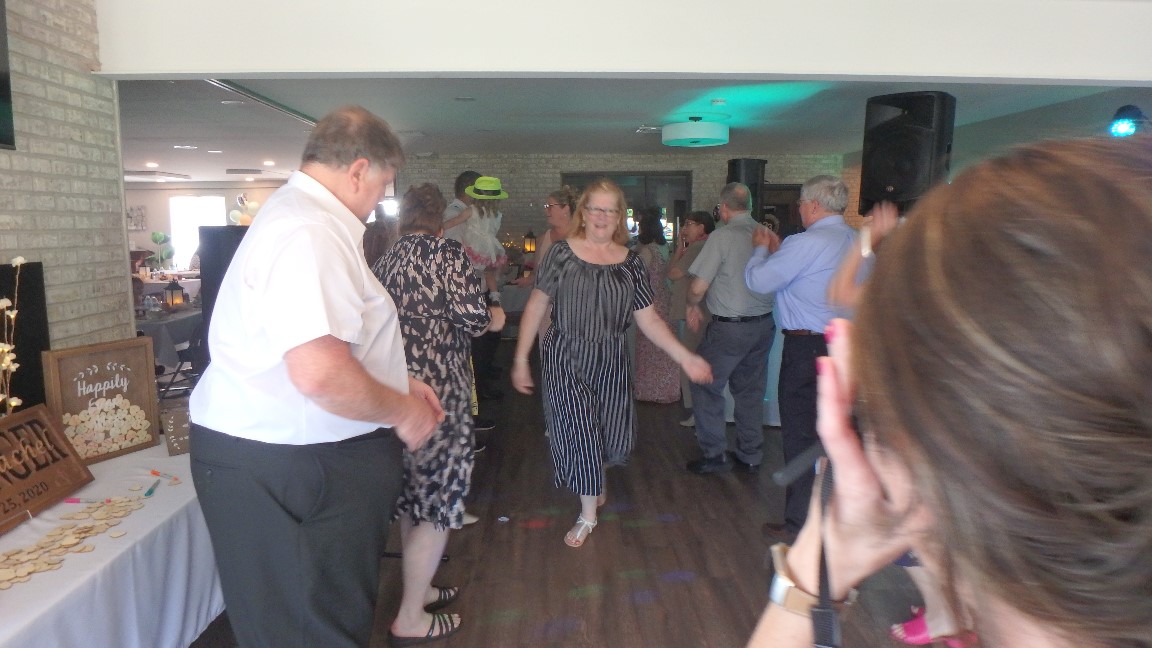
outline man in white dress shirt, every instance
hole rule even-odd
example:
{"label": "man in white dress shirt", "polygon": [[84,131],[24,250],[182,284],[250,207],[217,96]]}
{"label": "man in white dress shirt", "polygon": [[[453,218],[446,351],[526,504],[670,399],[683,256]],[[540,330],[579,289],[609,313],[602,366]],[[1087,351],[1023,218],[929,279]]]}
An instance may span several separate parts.
{"label": "man in white dress shirt", "polygon": [[408,377],[394,303],[367,266],[363,254],[364,224],[405,160],[398,140],[384,121],[360,107],[344,107],[323,118],[312,131],[299,170],[270,197],[244,237],[224,277],[213,312],[208,340],[212,361],[191,396],[191,455],[194,483],[211,536],[231,624],[241,646],[285,646],[364,647],[369,642],[378,587],[379,560],[403,474],[402,447],[417,448],[425,442],[444,413],[429,387]]}

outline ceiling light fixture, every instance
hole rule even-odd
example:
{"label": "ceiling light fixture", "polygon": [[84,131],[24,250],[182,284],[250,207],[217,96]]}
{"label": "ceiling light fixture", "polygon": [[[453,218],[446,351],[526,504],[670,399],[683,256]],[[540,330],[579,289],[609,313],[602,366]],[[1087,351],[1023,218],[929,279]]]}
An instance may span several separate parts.
{"label": "ceiling light fixture", "polygon": [[262,162],[264,166],[275,166],[275,162],[272,160],[266,160]]}
{"label": "ceiling light fixture", "polygon": [[664,125],[661,132],[663,144],[676,147],[706,147],[724,145],[729,142],[729,127],[725,124],[714,122],[704,122],[701,117],[689,117],[689,122],[681,122]]}
{"label": "ceiling light fixture", "polygon": [[1126,105],[1119,108],[1114,115],[1113,120],[1110,126],[1109,133],[1114,137],[1127,137],[1135,134],[1149,123],[1148,119],[1136,105]]}
{"label": "ceiling light fixture", "polygon": [[158,168],[159,164],[155,162],[146,162],[144,167],[151,168]]}
{"label": "ceiling light fixture", "polygon": [[194,145],[174,145],[173,148],[179,150],[195,150],[199,148]]}

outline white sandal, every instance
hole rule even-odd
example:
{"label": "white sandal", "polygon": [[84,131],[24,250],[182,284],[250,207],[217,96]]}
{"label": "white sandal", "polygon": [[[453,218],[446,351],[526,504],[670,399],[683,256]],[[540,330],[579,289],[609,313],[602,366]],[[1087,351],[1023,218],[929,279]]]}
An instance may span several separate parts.
{"label": "white sandal", "polygon": [[579,515],[574,526],[565,537],[564,541],[568,546],[576,548],[580,547],[588,536],[596,526],[598,522],[594,521],[589,522],[580,515]]}

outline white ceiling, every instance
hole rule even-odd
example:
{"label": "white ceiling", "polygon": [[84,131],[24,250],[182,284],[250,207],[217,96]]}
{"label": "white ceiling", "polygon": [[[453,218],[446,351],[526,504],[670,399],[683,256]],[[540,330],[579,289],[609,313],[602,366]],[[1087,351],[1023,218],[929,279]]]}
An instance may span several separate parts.
{"label": "white ceiling", "polygon": [[[656,154],[667,151],[658,134],[636,134],[639,126],[657,126],[698,116],[731,125],[731,142],[722,147],[676,151],[725,152],[737,157],[783,154],[853,154],[861,148],[866,100],[874,95],[937,89],[957,96],[953,169],[1008,145],[1049,137],[1084,136],[1103,133],[1117,107],[1130,102],[1152,110],[1152,88],[1118,88],[1095,86],[936,83],[903,81],[769,81],[728,77],[682,79],[534,78],[404,78],[248,79],[233,82],[290,111],[317,119],[339,105],[360,104],[388,120],[401,137],[408,155],[454,154],[603,153]],[[225,172],[229,169],[259,169],[263,177],[283,177],[297,166],[310,127],[282,111],[201,80],[119,80],[124,170],[187,175],[194,181],[238,181],[255,174]],[[197,146],[190,150],[172,148],[178,145]]]}

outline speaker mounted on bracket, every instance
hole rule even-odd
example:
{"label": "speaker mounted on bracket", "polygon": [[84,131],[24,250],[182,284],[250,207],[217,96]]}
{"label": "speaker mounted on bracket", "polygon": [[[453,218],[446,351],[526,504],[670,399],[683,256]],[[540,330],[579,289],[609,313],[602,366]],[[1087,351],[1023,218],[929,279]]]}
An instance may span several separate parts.
{"label": "speaker mounted on bracket", "polygon": [[946,178],[950,165],[956,101],[952,95],[943,92],[928,91],[901,93],[873,97],[867,100],[862,160],[859,213],[865,215],[877,201],[894,202],[903,213],[934,184]]}

